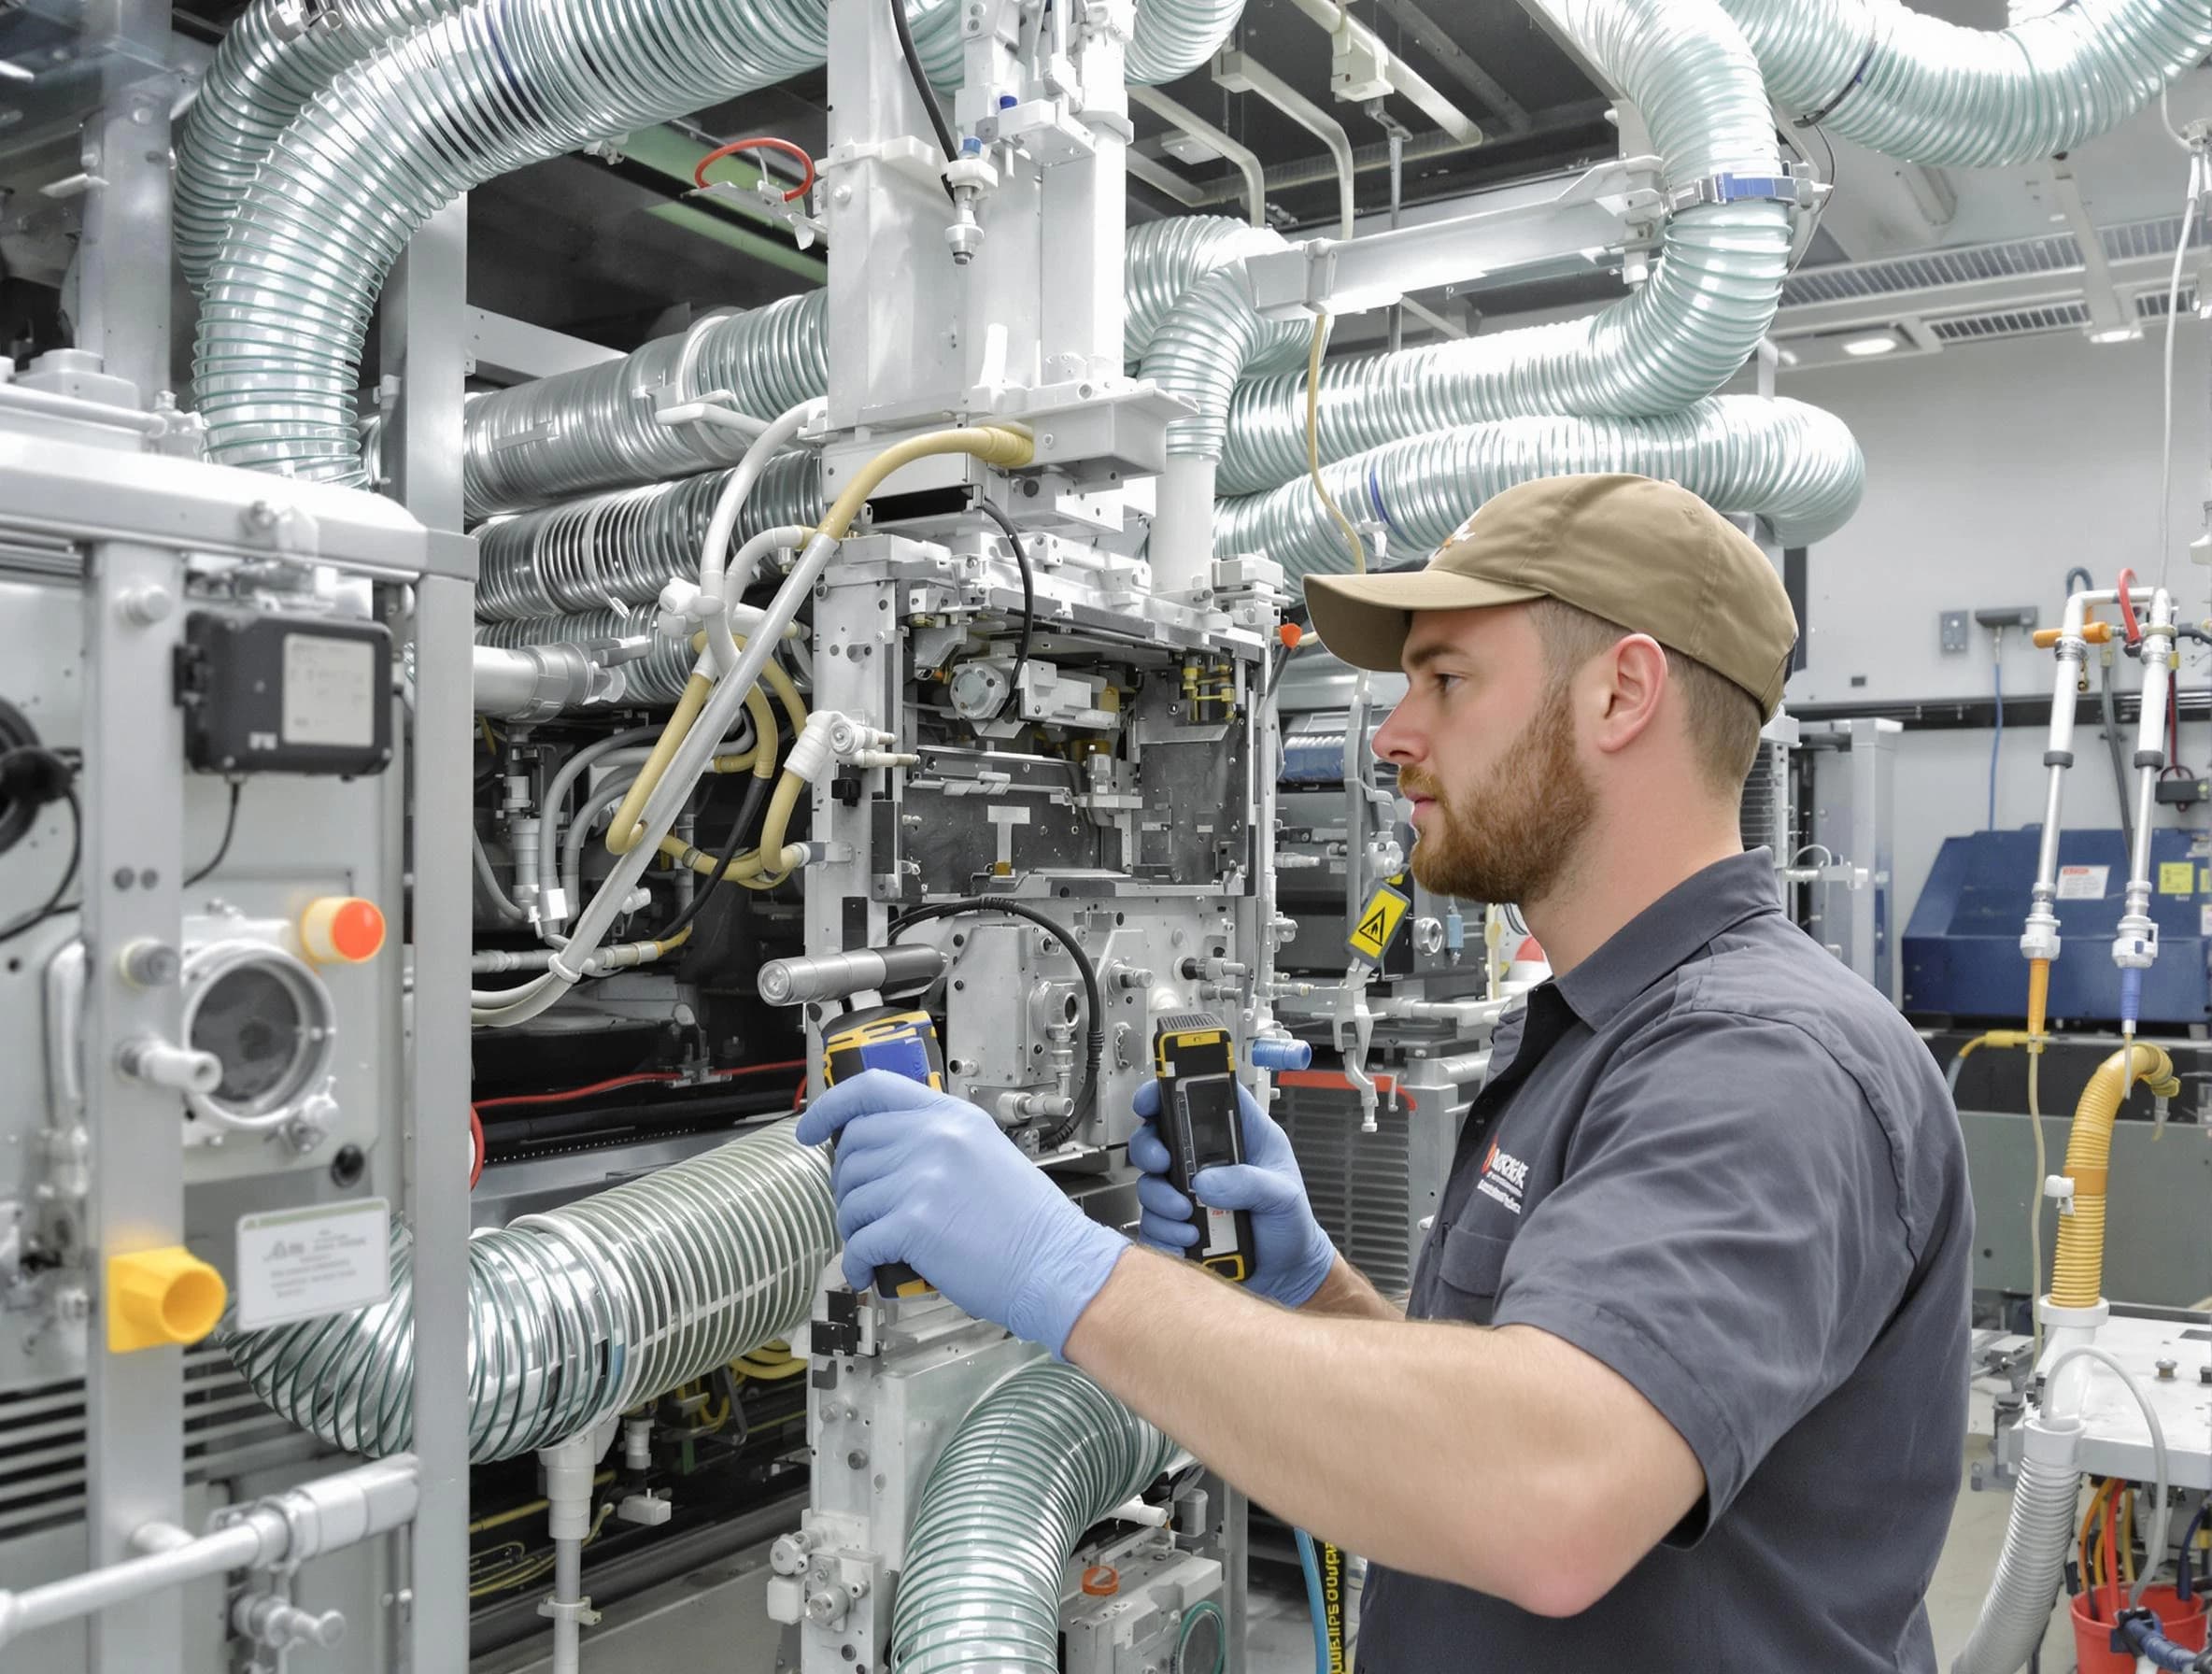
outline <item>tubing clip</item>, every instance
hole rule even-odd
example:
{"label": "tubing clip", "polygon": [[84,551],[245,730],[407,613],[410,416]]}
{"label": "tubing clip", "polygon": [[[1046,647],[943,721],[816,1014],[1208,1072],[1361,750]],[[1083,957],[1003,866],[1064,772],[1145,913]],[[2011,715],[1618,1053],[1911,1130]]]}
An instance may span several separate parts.
{"label": "tubing clip", "polygon": [[1779,201],[1798,209],[1811,209],[1819,200],[1820,189],[1814,180],[1795,175],[1747,174],[1722,172],[1673,187],[1667,193],[1668,207],[1675,212],[1700,206],[1727,205],[1750,201]]}

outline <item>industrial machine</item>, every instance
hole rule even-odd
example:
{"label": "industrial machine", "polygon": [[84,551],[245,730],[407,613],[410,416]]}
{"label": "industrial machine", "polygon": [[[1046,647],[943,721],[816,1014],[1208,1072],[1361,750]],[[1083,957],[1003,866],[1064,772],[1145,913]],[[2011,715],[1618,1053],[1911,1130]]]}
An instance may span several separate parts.
{"label": "industrial machine", "polygon": [[[856,1292],[841,1277],[828,1163],[786,1120],[848,1062],[899,1068],[972,1101],[1095,1218],[1135,1220],[1125,1144],[1163,1022],[1218,1018],[1223,1064],[1288,1125],[1325,1224],[1384,1290],[1403,1288],[1498,1015],[1542,968],[1511,903],[1440,900],[1410,874],[1411,836],[1372,736],[1396,690],[1297,645],[1297,577],[1425,554],[1497,489],[1554,471],[1648,470],[1799,546],[1849,519],[1864,468],[1842,424],[1774,393],[1717,394],[1757,352],[1827,190],[1771,121],[1800,76],[1716,0],[1531,0],[1559,73],[1601,92],[1584,119],[1622,152],[1398,225],[1411,114],[1470,151],[1483,130],[1349,8],[1297,0],[1330,39],[1329,92],[1389,134],[1391,229],[1356,234],[1346,130],[1238,38],[1236,0],[323,3],[260,0],[203,17],[151,0],[0,0],[0,235],[14,360],[0,360],[0,1662],[13,1674],[449,1674],[708,1659],[739,1674],[1000,1667],[1211,1674],[1243,1667],[1253,1508],[1088,1379],[900,1274]],[[674,220],[808,281],[755,307],[660,316],[629,354],[471,306],[466,193],[562,156],[661,177],[684,143]],[[1340,163],[1340,217],[1301,242],[1274,230],[1259,156],[1160,86],[1197,74],[1319,135]],[[1630,289],[1593,319],[1405,347],[1443,287],[1616,270]],[[701,150],[692,118],[818,76],[819,147],[755,133]],[[1160,155],[1224,161],[1245,213],[1130,220],[1129,182],[1204,206]],[[1332,321],[1388,310],[1374,356],[1327,358]],[[1747,817],[1786,830],[1779,736]],[[529,262],[480,239],[479,268]]]}

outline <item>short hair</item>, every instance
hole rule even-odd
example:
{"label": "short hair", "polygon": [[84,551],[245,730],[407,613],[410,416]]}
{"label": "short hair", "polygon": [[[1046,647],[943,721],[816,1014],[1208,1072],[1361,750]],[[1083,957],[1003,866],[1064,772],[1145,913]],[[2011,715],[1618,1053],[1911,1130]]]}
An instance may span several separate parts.
{"label": "short hair", "polygon": [[[1756,759],[1763,719],[1760,704],[1749,692],[1705,665],[1664,647],[1671,683],[1680,694],[1685,728],[1706,783],[1715,793],[1738,800]],[[1606,650],[1635,631],[1556,599],[1546,597],[1532,601],[1532,617],[1544,645],[1548,672],[1554,682],[1564,680],[1591,658]]]}

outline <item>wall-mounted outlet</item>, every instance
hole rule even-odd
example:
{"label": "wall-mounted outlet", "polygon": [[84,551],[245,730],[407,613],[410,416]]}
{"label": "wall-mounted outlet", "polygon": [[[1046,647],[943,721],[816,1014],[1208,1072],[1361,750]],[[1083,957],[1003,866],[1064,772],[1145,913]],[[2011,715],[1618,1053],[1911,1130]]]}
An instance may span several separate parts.
{"label": "wall-mounted outlet", "polygon": [[2005,630],[2032,630],[2037,625],[2038,606],[2032,604],[2019,606],[1980,608],[1974,611],[1974,619],[1983,628],[1994,631]]}
{"label": "wall-mounted outlet", "polygon": [[1964,654],[1970,649],[1969,614],[1964,610],[1948,610],[1939,614],[1940,650],[1944,655]]}

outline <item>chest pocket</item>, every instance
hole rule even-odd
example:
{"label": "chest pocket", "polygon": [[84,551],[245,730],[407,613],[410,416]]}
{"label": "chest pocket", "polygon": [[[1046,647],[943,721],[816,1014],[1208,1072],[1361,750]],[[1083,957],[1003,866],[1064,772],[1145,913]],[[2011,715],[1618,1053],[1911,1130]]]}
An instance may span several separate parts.
{"label": "chest pocket", "polygon": [[1435,1270],[1436,1284],[1431,1316],[1486,1326],[1491,1322],[1511,1240],[1456,1225],[1446,1229],[1438,1242]]}

